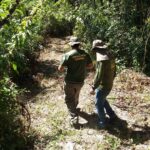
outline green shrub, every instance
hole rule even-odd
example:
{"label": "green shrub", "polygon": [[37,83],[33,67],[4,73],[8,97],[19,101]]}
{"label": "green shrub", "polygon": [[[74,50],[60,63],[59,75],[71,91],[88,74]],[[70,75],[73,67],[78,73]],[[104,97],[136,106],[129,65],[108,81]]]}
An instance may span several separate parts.
{"label": "green shrub", "polygon": [[25,126],[23,123],[23,117],[21,113],[22,109],[21,105],[20,104],[17,99],[18,92],[19,92],[16,86],[8,79],[10,78],[4,78],[4,79],[0,81],[0,122],[0,149],[14,150],[18,149],[22,149],[25,147],[27,138],[26,139],[25,132]]}

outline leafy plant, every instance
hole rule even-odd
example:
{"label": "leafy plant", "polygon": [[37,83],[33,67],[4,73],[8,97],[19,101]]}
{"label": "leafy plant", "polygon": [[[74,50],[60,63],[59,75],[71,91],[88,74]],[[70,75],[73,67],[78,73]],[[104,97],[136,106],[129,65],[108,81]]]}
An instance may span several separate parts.
{"label": "leafy plant", "polygon": [[13,150],[25,148],[27,140],[25,132],[26,131],[25,127],[26,125],[24,124],[25,119],[22,115],[23,105],[17,100],[17,96],[19,91],[16,86],[10,79],[5,77],[4,79],[0,81],[0,122],[1,122],[0,127],[0,149],[9,149]]}

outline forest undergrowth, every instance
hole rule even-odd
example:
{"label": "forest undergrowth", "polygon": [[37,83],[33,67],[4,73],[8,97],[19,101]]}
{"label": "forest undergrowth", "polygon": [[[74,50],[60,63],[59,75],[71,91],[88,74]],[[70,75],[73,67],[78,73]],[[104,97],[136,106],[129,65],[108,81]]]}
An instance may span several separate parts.
{"label": "forest undergrowth", "polygon": [[113,108],[120,119],[118,122],[109,126],[108,130],[99,130],[96,123],[97,117],[94,104],[94,96],[89,95],[90,86],[94,77],[94,72],[89,72],[84,85],[82,89],[78,106],[81,110],[79,121],[84,126],[79,129],[70,128],[68,111],[64,101],[63,84],[64,73],[59,73],[57,70],[58,65],[62,55],[68,47],[68,37],[64,38],[47,38],[46,44],[41,51],[37,60],[36,65],[34,65],[33,70],[34,74],[32,76],[34,83],[26,82],[28,90],[25,99],[27,102],[31,118],[31,127],[35,132],[36,136],[34,144],[34,149],[37,150],[150,150],[150,82],[150,78],[141,73],[136,72],[131,69],[125,69],[118,73],[115,79],[113,88],[108,98]]}

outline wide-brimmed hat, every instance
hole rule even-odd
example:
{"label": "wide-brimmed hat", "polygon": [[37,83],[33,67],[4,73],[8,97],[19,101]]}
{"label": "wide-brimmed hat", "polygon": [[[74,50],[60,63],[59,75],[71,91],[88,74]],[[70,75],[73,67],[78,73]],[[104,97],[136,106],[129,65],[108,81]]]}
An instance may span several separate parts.
{"label": "wide-brimmed hat", "polygon": [[79,39],[76,37],[71,37],[70,40],[69,45],[72,46],[80,44]]}
{"label": "wide-brimmed hat", "polygon": [[106,46],[102,40],[94,40],[92,46],[92,50],[97,49],[95,48],[102,49],[107,49],[107,44]]}
{"label": "wide-brimmed hat", "polygon": [[92,50],[96,50],[96,60],[99,61],[109,60],[109,57],[107,53],[107,44],[106,46],[102,40],[94,40],[92,46]]}

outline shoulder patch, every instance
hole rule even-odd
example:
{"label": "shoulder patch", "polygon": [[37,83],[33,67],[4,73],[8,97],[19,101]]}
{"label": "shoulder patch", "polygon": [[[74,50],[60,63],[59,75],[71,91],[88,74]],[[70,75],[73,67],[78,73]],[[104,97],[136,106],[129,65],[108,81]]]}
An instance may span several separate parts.
{"label": "shoulder patch", "polygon": [[86,56],[85,54],[84,54],[80,55],[74,56],[72,57],[75,61],[84,60]]}

